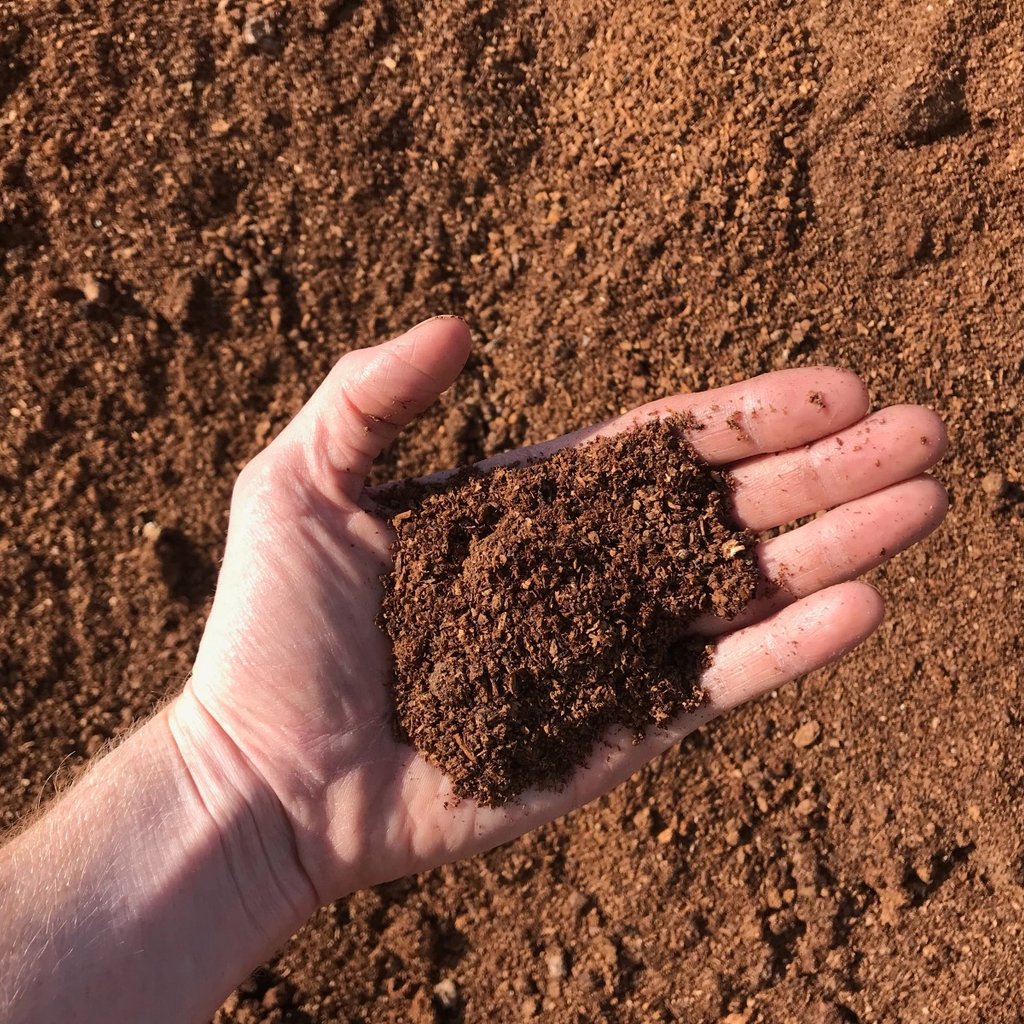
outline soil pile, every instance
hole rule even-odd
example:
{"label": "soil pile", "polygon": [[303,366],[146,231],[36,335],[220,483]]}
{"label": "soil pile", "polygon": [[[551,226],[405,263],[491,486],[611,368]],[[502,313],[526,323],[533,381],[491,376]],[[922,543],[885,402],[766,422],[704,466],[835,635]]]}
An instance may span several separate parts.
{"label": "soil pile", "polygon": [[456,795],[500,805],[527,789],[561,787],[613,724],[625,726],[638,736],[700,705],[699,675],[709,660],[707,646],[686,629],[701,613],[733,618],[757,592],[758,576],[751,537],[728,526],[728,482],[705,465],[684,438],[690,421],[674,416],[560,452],[534,465],[474,473],[395,519],[394,573],[386,576],[382,623],[393,640],[396,664],[395,699],[398,731],[451,777]]}
{"label": "soil pile", "polygon": [[146,713],[188,674],[214,581],[234,474],[296,410],[337,357],[441,311],[466,316],[478,338],[472,364],[444,400],[415,424],[379,471],[384,480],[450,467],[600,420],[662,394],[723,384],[775,367],[837,362],[862,374],[876,403],[922,401],[942,411],[954,443],[942,473],[954,503],[942,533],[872,575],[887,599],[888,621],[856,656],[704,730],[598,803],[484,857],[361,894],[325,910],[230,1001],[221,1018],[234,1022],[611,1021],[743,1022],[1017,1021],[1024,959],[1024,639],[1024,8],[1020,0],[791,0],[562,0],[163,0],[0,0],[0,822],[6,824],[53,792],[53,780]]}

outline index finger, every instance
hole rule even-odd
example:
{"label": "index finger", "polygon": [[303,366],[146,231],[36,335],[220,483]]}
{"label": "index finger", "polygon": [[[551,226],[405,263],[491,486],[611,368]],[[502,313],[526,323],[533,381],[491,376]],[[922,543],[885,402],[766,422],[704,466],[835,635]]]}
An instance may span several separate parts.
{"label": "index finger", "polygon": [[[777,452],[804,445],[859,421],[869,408],[866,387],[854,372],[834,367],[809,367],[776,371],[706,392],[675,395],[652,401],[621,416],[540,443],[498,454],[475,464],[480,471],[547,456],[563,448],[627,430],[652,418],[678,414],[692,417],[693,426],[686,436],[699,455],[712,465],[725,465],[755,455]],[[441,481],[448,475],[447,471],[421,478],[425,482]]]}

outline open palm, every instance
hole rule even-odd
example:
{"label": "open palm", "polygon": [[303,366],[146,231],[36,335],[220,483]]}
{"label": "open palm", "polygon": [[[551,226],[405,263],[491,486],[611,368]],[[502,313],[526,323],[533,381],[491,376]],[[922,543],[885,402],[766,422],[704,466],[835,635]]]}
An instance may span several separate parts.
{"label": "open palm", "polygon": [[178,715],[193,728],[227,739],[264,781],[294,831],[296,855],[322,903],[349,891],[491,847],[598,796],[699,725],[730,708],[839,657],[870,634],[882,618],[882,602],[874,588],[851,580],[931,532],[946,512],[946,495],[936,482],[920,475],[940,458],[946,445],[942,423],[920,407],[892,407],[868,416],[865,389],[854,374],[828,367],[780,371],[714,391],[666,398],[608,423],[491,460],[506,463],[617,430],[651,414],[688,411],[704,426],[691,440],[708,462],[729,468],[736,482],[735,515],[740,525],[761,532],[824,509],[833,511],[760,544],[759,556],[764,574],[785,584],[731,622],[702,619],[694,629],[716,641],[716,655],[703,681],[709,699],[698,713],[652,733],[641,745],[616,735],[562,792],[527,792],[518,802],[498,810],[455,799],[441,771],[393,737],[389,685],[390,644],[375,624],[393,535],[363,484],[373,461],[395,434],[454,380],[469,351],[468,330],[458,318],[437,318],[384,345],[346,355],[283,433],[242,472],[234,492],[226,552],[213,609]]}

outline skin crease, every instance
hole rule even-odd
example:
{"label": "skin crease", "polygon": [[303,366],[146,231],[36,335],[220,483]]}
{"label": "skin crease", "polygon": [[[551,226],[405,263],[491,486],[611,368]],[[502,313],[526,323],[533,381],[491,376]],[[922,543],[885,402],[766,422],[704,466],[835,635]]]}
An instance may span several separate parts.
{"label": "skin crease", "polygon": [[[854,578],[933,531],[946,511],[945,491],[923,473],[942,457],[947,440],[940,420],[924,408],[898,407],[868,416],[865,388],[852,373],[828,367],[780,371],[708,393],[669,397],[596,427],[490,461],[503,464],[625,428],[647,416],[688,411],[701,425],[690,440],[710,463],[729,468],[736,480],[735,513],[740,525],[763,531],[825,508],[834,510],[759,546],[762,571],[786,584],[730,622],[704,618],[694,629],[718,640],[714,661],[703,682],[709,698],[701,710],[636,744],[620,734],[561,792],[529,792],[509,807],[493,809],[454,799],[442,773],[391,736],[388,643],[375,624],[392,537],[363,483],[374,459],[402,428],[454,380],[469,353],[469,331],[457,318],[434,318],[388,344],[347,354],[282,434],[241,473],[233,494],[226,552],[211,613],[189,683],[171,704],[92,771],[46,815],[0,851],[0,918],[12,924],[0,939],[0,1020],[202,1020],[319,905],[356,889],[491,848],[603,793],[705,721],[844,654],[876,629],[884,612],[879,594]],[[116,994],[95,1006],[88,997],[105,978]],[[46,870],[59,856],[61,871]]]}

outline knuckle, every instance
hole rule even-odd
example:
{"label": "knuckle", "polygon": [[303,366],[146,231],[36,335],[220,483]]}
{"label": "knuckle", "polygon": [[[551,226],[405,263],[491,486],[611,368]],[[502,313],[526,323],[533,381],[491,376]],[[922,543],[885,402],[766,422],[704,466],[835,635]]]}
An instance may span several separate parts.
{"label": "knuckle", "polygon": [[827,516],[819,520],[819,539],[817,547],[817,554],[825,569],[828,581],[845,580],[850,574],[850,563],[847,554],[846,537],[835,520]]}
{"label": "knuckle", "polygon": [[830,464],[826,460],[830,457],[826,452],[824,445],[814,445],[805,464],[806,482],[806,488],[814,503],[821,508],[827,507],[830,497],[834,491],[836,482],[836,475]]}
{"label": "knuckle", "polygon": [[794,657],[792,651],[787,649],[786,638],[770,632],[764,636],[762,643],[762,650],[772,676],[778,682],[792,677]]}

